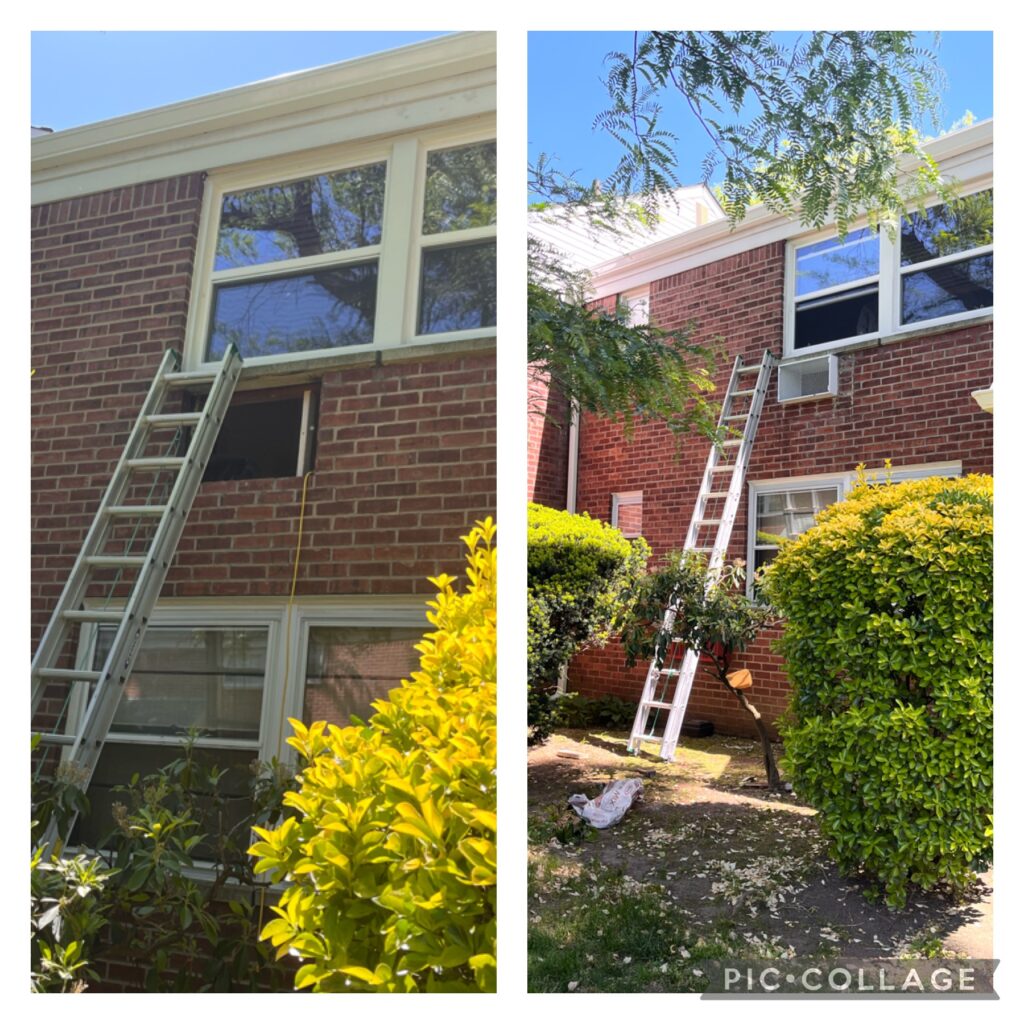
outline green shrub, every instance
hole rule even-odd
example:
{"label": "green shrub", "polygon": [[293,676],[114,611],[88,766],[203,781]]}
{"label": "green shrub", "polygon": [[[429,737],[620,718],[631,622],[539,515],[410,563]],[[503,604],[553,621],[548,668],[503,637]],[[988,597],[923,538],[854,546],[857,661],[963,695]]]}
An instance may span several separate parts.
{"label": "green shrub", "polygon": [[105,868],[100,858],[80,854],[70,858],[53,853],[44,858],[41,846],[33,854],[31,864],[31,986],[33,992],[63,992],[84,990],[88,980],[99,978],[88,959],[97,934],[107,922],[109,907],[104,891],[112,873]]}
{"label": "green shrub", "polygon": [[790,721],[783,729],[788,769],[797,792],[817,808],[839,865],[846,870],[863,869],[881,881],[890,904],[904,903],[909,882],[927,888],[942,884],[961,891],[992,858],[992,478],[975,476],[960,479],[932,479],[882,486],[859,485],[846,500],[821,513],[817,525],[783,549],[765,574],[765,591],[788,621],[780,645],[793,686]]}
{"label": "green shrub", "polygon": [[553,712],[554,726],[580,729],[594,727],[613,729],[627,729],[632,725],[636,712],[636,703],[610,695],[593,698],[589,698],[576,693],[567,693],[554,704]]}
{"label": "green shrub", "polygon": [[432,580],[439,590],[428,617],[435,627],[418,646],[421,668],[378,703],[369,723],[340,728],[319,722],[308,728],[292,719],[295,735],[288,741],[310,762],[300,776],[301,790],[284,798],[300,814],[275,829],[254,829],[261,840],[250,848],[258,869],[290,883],[262,935],[276,947],[280,959],[294,952],[304,961],[296,976],[296,987],[325,991],[493,991],[495,986],[496,834],[496,580],[493,524],[488,518],[465,538],[469,550],[466,593],[456,593],[448,575]]}
{"label": "green shrub", "polygon": [[[32,860],[33,987],[39,991],[80,990],[97,977],[89,963],[104,958],[137,966],[147,991],[253,991],[268,986],[291,987],[291,970],[274,960],[270,950],[258,939],[260,910],[267,883],[257,880],[247,851],[252,827],[280,817],[282,793],[292,783],[276,764],[253,763],[243,786],[225,779],[228,774],[210,761],[211,752],[196,745],[197,732],[186,737],[180,754],[161,770],[116,788],[122,801],[113,805],[114,828],[99,844],[101,854],[43,857],[38,849]],[[36,784],[36,805],[59,815],[62,808],[79,805],[67,780],[59,776],[53,784]]]}
{"label": "green shrub", "polygon": [[623,537],[620,531],[585,514],[577,515],[535,504],[528,505],[528,722],[532,729],[532,741],[545,739],[552,725],[550,698],[561,668],[584,647],[604,644],[614,635],[633,588],[644,571],[650,550],[642,537],[632,542]]}

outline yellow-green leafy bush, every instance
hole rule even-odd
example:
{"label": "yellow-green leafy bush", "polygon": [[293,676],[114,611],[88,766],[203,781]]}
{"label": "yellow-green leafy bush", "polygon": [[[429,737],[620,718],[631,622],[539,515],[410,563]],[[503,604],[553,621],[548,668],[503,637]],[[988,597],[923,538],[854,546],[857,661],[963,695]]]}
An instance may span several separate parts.
{"label": "yellow-green leafy bush", "polygon": [[816,807],[842,869],[863,869],[880,880],[891,903],[903,903],[909,882],[926,888],[944,884],[960,890],[992,859],[992,478],[972,475],[962,479],[935,478],[877,487],[862,482],[847,499],[822,512],[815,527],[784,547],[765,575],[765,591],[787,620],[781,647],[793,687],[790,722],[783,728],[785,763],[798,794]]}
{"label": "yellow-green leafy bush", "polygon": [[493,522],[487,518],[464,539],[469,549],[466,592],[457,592],[447,574],[432,580],[438,592],[427,615],[434,628],[418,645],[421,668],[378,703],[368,724],[343,728],[319,722],[307,728],[292,719],[295,734],[289,741],[308,762],[300,776],[300,789],[284,798],[299,813],[274,830],[254,829],[261,839],[250,849],[258,868],[290,883],[262,934],[285,956],[291,953],[305,961],[296,974],[296,987],[325,991],[491,991],[495,988],[496,832],[496,556]]}

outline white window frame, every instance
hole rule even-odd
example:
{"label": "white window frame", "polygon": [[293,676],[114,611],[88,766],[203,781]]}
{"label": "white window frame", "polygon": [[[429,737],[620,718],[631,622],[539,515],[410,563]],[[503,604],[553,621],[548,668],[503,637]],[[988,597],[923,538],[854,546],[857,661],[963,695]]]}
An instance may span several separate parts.
{"label": "white window frame", "polygon": [[[796,254],[798,249],[837,236],[833,226],[827,229],[800,236],[787,241],[785,259],[784,343],[783,350],[784,358],[800,358],[817,353],[898,339],[902,337],[992,315],[993,307],[968,311],[904,325],[900,323],[901,287],[903,274],[914,272],[947,262],[956,262],[993,252],[993,245],[983,246],[905,268],[900,267],[901,236],[898,226],[895,239],[890,239],[884,229],[879,232],[878,314],[879,322],[877,331],[799,348],[795,348],[796,294]],[[875,275],[859,280],[830,287],[798,297],[800,302],[839,293],[875,281]],[[960,193],[964,197],[991,189],[994,184],[990,176],[973,182]],[[867,225],[866,219],[861,218],[850,225],[851,232]],[[941,204],[934,195],[924,203],[926,209]]]}
{"label": "white window frame", "polygon": [[[278,277],[303,269],[314,269],[321,264],[334,266],[378,260],[377,295],[373,341],[365,344],[245,358],[246,366],[283,365],[384,350],[497,336],[496,326],[422,335],[416,335],[422,250],[427,247],[441,247],[497,237],[496,224],[427,236],[421,235],[427,152],[495,140],[494,117],[476,117],[448,126],[368,143],[336,146],[226,168],[211,173],[205,182],[183,360],[189,370],[217,364],[205,359],[215,283]],[[381,242],[377,245],[226,270],[214,270],[221,207],[225,194],[356,168],[379,162],[387,162]]]}
{"label": "white window frame", "polygon": [[625,320],[626,325],[630,327],[643,326],[650,324],[650,285],[646,284],[640,287],[631,289],[619,294],[616,301],[617,305],[625,304],[628,310],[628,314]]}
{"label": "white window frame", "polygon": [[[302,718],[309,631],[312,626],[352,627],[412,627],[428,631],[425,599],[399,598],[393,600],[325,601],[309,599],[294,604],[289,615],[288,602],[168,602],[155,608],[150,621],[151,626],[268,628],[268,644],[258,740],[221,739],[214,737],[199,737],[195,746],[216,749],[252,749],[261,762],[275,758],[293,765],[296,757],[285,741],[291,733],[287,718]],[[111,731],[106,739],[116,743],[175,747],[181,745],[181,735],[121,733]],[[91,665],[98,627],[88,622],[82,627],[77,660],[78,668]],[[73,697],[69,713],[69,731],[74,729],[83,710],[88,690],[81,684]]]}
{"label": "white window frame", "polygon": [[[611,509],[610,524],[618,529],[619,510],[622,506],[641,505],[641,516],[642,518],[643,490],[627,492],[613,492],[611,496]],[[634,539],[643,535],[641,531],[634,533],[628,533],[621,531],[626,539]]]}
{"label": "white window frame", "polygon": [[[757,526],[757,500],[760,495],[788,492],[818,490],[832,486],[837,487],[838,501],[843,500],[857,483],[858,475],[856,471],[850,472],[748,481],[748,508],[746,550],[746,560],[747,570],[746,587],[748,597],[754,598],[753,579]],[[933,463],[895,466],[888,470],[883,467],[875,467],[863,470],[868,482],[873,484],[898,483],[913,479],[922,479],[935,476],[958,477],[962,475],[962,464],[959,460]]]}

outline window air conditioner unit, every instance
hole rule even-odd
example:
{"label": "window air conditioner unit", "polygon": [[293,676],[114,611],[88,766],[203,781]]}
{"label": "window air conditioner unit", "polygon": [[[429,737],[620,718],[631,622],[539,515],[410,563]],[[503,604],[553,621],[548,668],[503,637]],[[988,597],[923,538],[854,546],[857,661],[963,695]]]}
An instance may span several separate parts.
{"label": "window air conditioner unit", "polygon": [[778,402],[783,403],[811,400],[835,396],[838,392],[838,356],[833,353],[814,357],[782,362],[778,367]]}

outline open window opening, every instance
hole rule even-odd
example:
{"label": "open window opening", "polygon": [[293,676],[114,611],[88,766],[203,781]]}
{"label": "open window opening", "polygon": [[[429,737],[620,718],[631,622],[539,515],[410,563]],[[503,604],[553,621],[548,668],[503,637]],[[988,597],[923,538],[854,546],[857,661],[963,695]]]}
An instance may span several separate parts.
{"label": "open window opening", "polygon": [[205,472],[203,482],[302,476],[314,466],[318,389],[309,386],[242,392],[235,395],[226,415]]}

